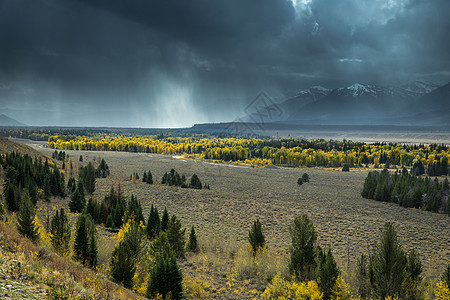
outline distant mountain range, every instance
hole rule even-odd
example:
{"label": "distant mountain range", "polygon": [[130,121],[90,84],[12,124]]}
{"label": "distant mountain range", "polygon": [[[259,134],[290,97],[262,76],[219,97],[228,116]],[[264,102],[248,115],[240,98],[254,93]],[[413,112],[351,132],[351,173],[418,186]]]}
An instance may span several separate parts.
{"label": "distant mountain range", "polygon": [[27,126],[27,125],[20,122],[5,115],[6,114],[1,114],[0,117],[0,126],[9,127],[20,127]]}
{"label": "distant mountain range", "polygon": [[442,86],[427,82],[417,81],[398,87],[355,83],[346,87],[332,89],[316,86],[295,93],[279,101],[277,105],[283,112],[281,117],[270,121],[294,124],[346,125],[426,125],[433,126],[450,125],[450,83]]}

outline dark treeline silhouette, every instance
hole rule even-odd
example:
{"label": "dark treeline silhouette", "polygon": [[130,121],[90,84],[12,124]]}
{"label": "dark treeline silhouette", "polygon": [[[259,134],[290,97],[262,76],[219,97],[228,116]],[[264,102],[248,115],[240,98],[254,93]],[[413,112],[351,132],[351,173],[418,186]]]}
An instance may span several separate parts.
{"label": "dark treeline silhouette", "polygon": [[408,173],[404,168],[402,172],[396,171],[393,175],[386,169],[380,172],[370,172],[365,180],[361,195],[365,198],[386,202],[392,202],[400,205],[404,207],[410,207],[421,208],[430,211],[443,213],[450,210],[448,206],[450,191],[448,178],[440,182],[436,177],[434,180],[427,176],[423,178]]}

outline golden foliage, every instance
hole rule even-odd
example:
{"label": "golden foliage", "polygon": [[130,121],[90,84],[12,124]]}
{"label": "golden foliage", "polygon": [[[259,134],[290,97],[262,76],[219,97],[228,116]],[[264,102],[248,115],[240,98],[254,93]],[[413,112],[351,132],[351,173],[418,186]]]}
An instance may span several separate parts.
{"label": "golden foliage", "polygon": [[283,300],[287,299],[306,300],[319,300],[323,299],[323,295],[315,281],[303,282],[300,283],[284,280],[280,274],[277,274],[261,296],[268,299],[278,299]]}
{"label": "golden foliage", "polygon": [[332,294],[331,299],[336,300],[348,300],[352,299],[351,294],[349,290],[349,286],[344,280],[340,274],[337,279],[334,287],[332,291]]}
{"label": "golden foliage", "polygon": [[[47,147],[54,149],[73,150],[122,151],[153,153],[174,155],[183,154],[205,159],[225,161],[232,161],[254,166],[262,166],[270,164],[292,166],[309,166],[338,167],[347,164],[351,166],[356,165],[378,165],[387,161],[392,165],[402,165],[411,166],[415,159],[421,159],[427,165],[439,157],[450,157],[450,153],[445,151],[441,148],[430,145],[421,148],[404,145],[366,144],[350,143],[345,147],[338,148],[329,141],[319,141],[320,145],[314,145],[314,149],[305,147],[313,147],[305,141],[304,148],[284,142],[278,147],[266,146],[265,141],[260,139],[234,138],[217,138],[169,137],[161,140],[150,136],[102,136],[88,137],[61,135],[49,136]],[[257,156],[254,149],[258,152]]]}
{"label": "golden foliage", "polygon": [[440,300],[450,300],[450,289],[446,282],[442,281],[439,281],[436,285],[435,289],[434,294],[435,299]]}

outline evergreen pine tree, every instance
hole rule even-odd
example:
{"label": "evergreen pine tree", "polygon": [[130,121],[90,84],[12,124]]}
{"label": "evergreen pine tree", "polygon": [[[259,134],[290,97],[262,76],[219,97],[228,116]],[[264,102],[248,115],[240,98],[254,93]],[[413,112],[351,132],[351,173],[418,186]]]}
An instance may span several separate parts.
{"label": "evergreen pine tree", "polygon": [[310,181],[310,178],[308,174],[306,173],[305,172],[302,176],[303,183],[304,181],[305,183]]}
{"label": "evergreen pine tree", "polygon": [[18,199],[19,197],[19,193],[17,187],[12,183],[5,183],[5,187],[3,192],[7,208],[9,211],[13,212],[19,209],[19,203]]}
{"label": "evergreen pine tree", "polygon": [[165,207],[164,210],[163,215],[161,221],[161,231],[166,231],[168,227],[169,217],[168,210],[167,212],[167,207]]}
{"label": "evergreen pine tree", "polygon": [[187,188],[188,186],[186,182],[186,176],[183,174],[181,177],[181,187],[183,188]]}
{"label": "evergreen pine tree", "polygon": [[409,253],[407,258],[406,273],[406,274],[411,280],[416,282],[420,280],[420,276],[422,272],[422,264],[418,254],[413,248]]}
{"label": "evergreen pine tree", "polygon": [[323,299],[326,300],[330,299],[332,292],[332,290],[336,283],[336,281],[340,273],[339,269],[330,249],[328,249],[328,252],[323,254],[323,258],[320,265],[319,274],[318,284],[323,294]]}
{"label": "evergreen pine tree", "polygon": [[154,239],[159,233],[161,227],[161,223],[158,212],[157,208],[152,204],[147,223],[146,231],[149,239]]}
{"label": "evergreen pine tree", "polygon": [[142,182],[145,182],[146,184],[147,180],[147,174],[145,170],[142,177]]}
{"label": "evergreen pine tree", "polygon": [[22,192],[17,224],[17,226],[19,233],[33,241],[37,240],[39,236],[37,227],[35,223],[35,209],[31,201],[27,189]]}
{"label": "evergreen pine tree", "polygon": [[292,242],[289,249],[290,253],[289,271],[291,275],[295,276],[297,280],[303,281],[308,280],[312,280],[314,276],[316,265],[316,245],[317,235],[312,222],[305,214],[295,218],[293,223],[289,229]]}
{"label": "evergreen pine tree", "polygon": [[382,234],[382,238],[370,260],[368,273],[370,282],[377,297],[385,298],[389,296],[392,297],[399,296],[401,292],[401,286],[405,276],[405,269],[407,262],[407,258],[398,241],[397,234],[393,225],[389,222],[385,224]]}
{"label": "evergreen pine tree", "polygon": [[191,228],[191,229],[187,246],[187,248],[189,251],[196,252],[198,251],[198,244],[196,235],[195,230],[193,225]]}
{"label": "evergreen pine tree", "polygon": [[357,262],[356,276],[357,282],[357,290],[362,299],[366,299],[370,292],[370,288],[368,280],[368,270],[367,259],[365,255],[363,254],[362,253],[360,258]]}
{"label": "evergreen pine tree", "polygon": [[110,260],[111,276],[114,281],[123,284],[127,288],[131,288],[133,285],[133,280],[136,270],[136,263],[142,247],[141,244],[143,234],[141,229],[134,219],[130,219],[125,226],[129,226],[128,230],[125,232],[123,240],[117,245],[112,254]]}
{"label": "evergreen pine tree", "polygon": [[254,258],[259,250],[264,248],[265,244],[265,237],[262,231],[262,226],[258,218],[253,224],[250,231],[249,232],[248,240],[252,248],[253,252],[253,253]]}
{"label": "evergreen pine tree", "polygon": [[166,172],[163,176],[161,180],[161,183],[164,184],[169,184],[168,179],[168,173]]}
{"label": "evergreen pine tree", "polygon": [[177,300],[183,298],[182,281],[182,273],[174,256],[161,256],[158,260],[155,266],[151,271],[146,296],[149,298],[155,297],[158,294],[162,296],[162,299],[168,299],[166,298]]}
{"label": "evergreen pine tree", "polygon": [[92,197],[89,197],[88,203],[87,204],[85,208],[85,213],[89,215],[93,218],[96,223],[99,223],[99,218],[97,206],[97,203],[95,203]]}
{"label": "evergreen pine tree", "polygon": [[137,223],[141,222],[145,225],[145,221],[144,219],[141,205],[137,198],[137,196],[132,195],[130,200],[127,204],[127,207],[125,213],[125,220],[126,220],[132,216],[134,217]]}
{"label": "evergreen pine tree", "polygon": [[173,256],[175,255],[173,249],[168,240],[166,232],[160,232],[158,236],[150,243],[148,252],[147,253],[150,258],[154,262],[158,261],[159,258],[163,256]]}
{"label": "evergreen pine tree", "polygon": [[88,232],[86,224],[86,215],[82,214],[83,215],[80,215],[77,221],[76,228],[73,253],[74,251],[74,259],[83,263],[84,264],[89,254],[89,247]]}
{"label": "evergreen pine tree", "polygon": [[202,184],[200,180],[196,174],[193,174],[190,181],[190,187],[196,189],[202,189]]}
{"label": "evergreen pine tree", "polygon": [[133,277],[136,271],[136,267],[134,258],[130,254],[129,244],[122,242],[113,250],[110,260],[111,278],[114,282],[120,283],[126,288],[133,288]]}
{"label": "evergreen pine tree", "polygon": [[84,208],[85,203],[84,192],[83,186],[81,182],[78,182],[78,184],[77,188],[73,194],[72,193],[71,199],[69,203],[69,207],[72,212],[82,212]]}
{"label": "evergreen pine tree", "polygon": [[92,231],[90,237],[88,255],[88,264],[90,268],[94,269],[97,267],[98,259],[98,254],[97,243],[96,232]]}
{"label": "evergreen pine tree", "polygon": [[442,175],[446,175],[449,174],[448,169],[448,158],[447,154],[443,154],[441,160],[441,165]]}
{"label": "evergreen pine tree", "polygon": [[149,184],[153,184],[153,179],[151,171],[148,171],[147,176],[147,181],[145,181]]}
{"label": "evergreen pine tree", "polygon": [[174,215],[172,215],[168,223],[168,227],[167,231],[166,231],[169,242],[173,249],[175,253],[178,257],[184,257],[185,237],[185,229],[181,229],[181,221]]}
{"label": "evergreen pine tree", "polygon": [[52,245],[57,252],[62,255],[65,255],[69,253],[69,247],[71,235],[71,229],[68,220],[67,216],[63,208],[61,208],[60,211],[56,211],[55,215],[52,217],[51,224],[51,239]]}

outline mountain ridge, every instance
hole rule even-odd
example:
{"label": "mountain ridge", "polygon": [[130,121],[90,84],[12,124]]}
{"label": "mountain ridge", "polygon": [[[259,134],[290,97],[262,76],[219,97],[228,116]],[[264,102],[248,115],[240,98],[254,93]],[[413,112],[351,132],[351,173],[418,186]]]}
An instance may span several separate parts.
{"label": "mountain ridge", "polygon": [[309,124],[321,124],[325,125],[336,124],[361,125],[386,124],[389,119],[394,124],[403,124],[402,120],[410,124],[414,122],[414,117],[427,116],[426,124],[433,125],[441,125],[448,115],[450,118],[450,83],[440,86],[436,84],[420,81],[416,81],[402,86],[383,86],[371,84],[355,83],[348,86],[331,89],[322,88],[320,92],[311,88],[298,92],[296,96],[285,99],[277,104],[284,112],[282,118],[273,121],[286,121],[298,124],[302,123]]}
{"label": "mountain ridge", "polygon": [[4,114],[1,114],[0,117],[0,126],[9,127],[20,127],[29,126],[16,120]]}

